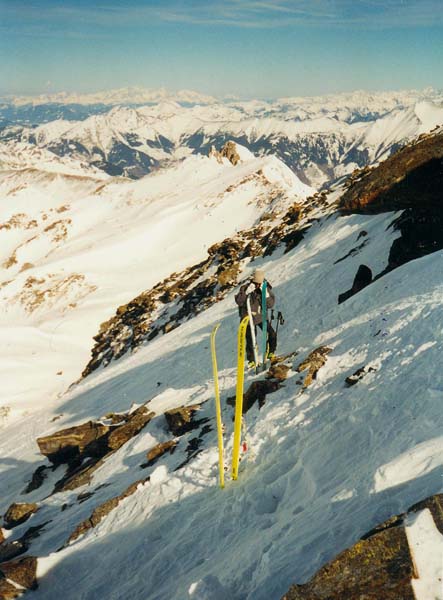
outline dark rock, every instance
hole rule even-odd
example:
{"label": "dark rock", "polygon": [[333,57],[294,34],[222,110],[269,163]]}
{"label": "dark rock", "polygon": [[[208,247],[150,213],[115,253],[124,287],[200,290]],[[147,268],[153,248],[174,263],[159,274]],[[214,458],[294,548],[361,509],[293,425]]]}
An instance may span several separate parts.
{"label": "dark rock", "polygon": [[174,436],[180,436],[198,427],[203,420],[198,420],[194,419],[195,414],[200,410],[200,405],[194,405],[192,406],[182,407],[170,410],[165,412],[165,416],[169,429]]}
{"label": "dark rock", "polygon": [[310,353],[307,358],[303,361],[296,367],[296,371],[301,372],[305,370],[309,370],[304,380],[303,385],[305,388],[309,386],[316,377],[319,370],[326,362],[327,356],[333,349],[323,346],[321,346]]}
{"label": "dark rock", "polygon": [[32,540],[39,537],[40,533],[50,521],[47,521],[36,526],[28,528],[24,534],[19,539],[11,541],[6,541],[0,545],[0,563],[11,560],[20,555],[28,551]]}
{"label": "dark rock", "polygon": [[[0,545],[0,563],[11,560],[20,555],[25,553],[29,548],[29,543],[23,541],[21,539],[10,542],[5,542]],[[0,598],[2,598],[1,594]]]}
{"label": "dark rock", "polygon": [[6,512],[4,516],[4,527],[7,529],[11,529],[14,527],[23,523],[29,519],[31,515],[37,512],[38,508],[37,504],[33,503],[13,503]]}
{"label": "dark rock", "polygon": [[347,387],[350,387],[354,385],[360,381],[364,376],[370,372],[375,372],[376,370],[375,368],[371,367],[362,367],[357,370],[350,376],[346,378],[345,382]]}
{"label": "dark rock", "polygon": [[339,304],[343,302],[349,298],[363,289],[372,282],[372,273],[371,269],[367,265],[360,265],[356,274],[354,280],[353,284],[350,290],[339,295],[338,300]]}
{"label": "dark rock", "polygon": [[281,385],[278,380],[269,380],[261,380],[252,382],[252,383],[244,395],[243,402],[243,414],[247,413],[253,405],[257,402],[260,409],[264,405],[267,394],[272,393],[280,389]]}
{"label": "dark rock", "polygon": [[39,488],[43,483],[47,476],[47,471],[49,468],[48,466],[42,465],[35,470],[33,474],[30,482],[22,493],[25,494],[29,493]]}
{"label": "dark rock", "polygon": [[11,561],[0,563],[0,573],[6,578],[28,590],[35,590],[38,586],[36,573],[37,567],[37,558],[30,556],[29,556]]}
{"label": "dark rock", "polygon": [[169,454],[173,454],[177,446],[178,442],[174,440],[168,440],[170,441],[160,443],[151,449],[147,454],[147,462],[140,466],[143,468],[147,468],[150,467],[156,463],[158,459],[162,457],[167,451]]}
{"label": "dark rock", "polygon": [[401,233],[393,242],[390,252],[387,267],[377,278],[409,261],[439,250],[443,248],[443,133],[440,131],[422,136],[416,141],[405,147],[375,168],[368,171],[352,181],[350,186],[340,200],[340,210],[345,214],[356,212],[375,214],[390,211],[404,211],[391,225],[393,229]]}

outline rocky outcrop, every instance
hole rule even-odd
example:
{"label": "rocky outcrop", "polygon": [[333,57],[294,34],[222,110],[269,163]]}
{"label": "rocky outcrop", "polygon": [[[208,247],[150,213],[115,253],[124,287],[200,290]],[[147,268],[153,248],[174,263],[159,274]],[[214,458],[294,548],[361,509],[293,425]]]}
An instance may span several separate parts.
{"label": "rocky outcrop", "polygon": [[110,426],[105,425],[88,421],[86,423],[56,432],[52,434],[38,438],[37,442],[41,453],[48,458],[53,465],[57,466],[64,463],[69,463],[80,456],[84,457],[89,456],[102,456],[106,446],[106,436],[110,430]]}
{"label": "rocky outcrop", "polygon": [[376,213],[399,210],[412,207],[429,207],[440,208],[442,203],[442,195],[443,173],[442,167],[443,151],[443,130],[437,133],[425,135],[397,152],[375,168],[362,170],[357,178],[351,179],[349,187],[340,199],[339,208],[344,213]]}
{"label": "rocky outcrop", "polygon": [[309,354],[307,358],[298,365],[295,370],[299,372],[308,371],[304,379],[303,384],[304,388],[308,387],[317,376],[319,369],[325,364],[327,360],[327,355],[333,350],[325,346],[321,346]]}
{"label": "rocky outcrop", "polygon": [[358,213],[367,213],[374,214],[391,211],[404,211],[392,222],[391,227],[400,233],[393,242],[388,259],[388,266],[377,278],[409,261],[439,250],[443,248],[443,132],[441,127],[437,132],[421,136],[417,140],[402,149],[375,168],[365,170],[350,180],[349,188],[339,200],[339,209],[343,214]]}
{"label": "rocky outcrop", "polygon": [[7,562],[0,563],[0,599],[7,600],[17,598],[26,590],[35,590],[38,586],[36,573],[37,569],[37,558],[30,556]]}
{"label": "rocky outcrop", "polygon": [[[92,475],[108,456],[117,450],[136,435],[151,421],[155,414],[142,405],[132,412],[115,415],[107,415],[106,419],[109,423],[87,421],[83,424],[59,431],[37,440],[41,453],[48,457],[55,467],[61,464],[67,464],[68,468],[63,477],[55,484],[54,492],[71,490],[90,482]],[[36,477],[34,472],[33,481]]]}
{"label": "rocky outcrop", "polygon": [[7,510],[4,516],[4,527],[7,529],[11,529],[23,523],[29,519],[31,515],[37,512],[38,508],[37,504],[33,503],[13,503]]}
{"label": "rocky outcrop", "polygon": [[222,158],[226,158],[235,166],[240,161],[240,157],[237,151],[237,146],[235,142],[231,141],[227,141],[219,152],[213,144],[211,147],[209,153],[209,157],[215,157],[219,163],[223,162]]}
{"label": "rocky outcrop", "polygon": [[437,494],[411,507],[406,513],[393,517],[369,532],[351,548],[341,553],[332,561],[323,567],[308,583],[292,586],[282,600],[354,600],[401,600],[415,600],[411,581],[420,575],[415,568],[404,526],[406,516],[426,509],[430,510],[436,527],[443,533],[443,494]]}

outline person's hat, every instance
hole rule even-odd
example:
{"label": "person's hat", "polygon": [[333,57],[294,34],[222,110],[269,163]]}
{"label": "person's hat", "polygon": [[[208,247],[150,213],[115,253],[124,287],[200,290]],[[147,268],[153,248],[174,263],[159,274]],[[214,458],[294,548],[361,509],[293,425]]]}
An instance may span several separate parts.
{"label": "person's hat", "polygon": [[256,269],[253,274],[252,281],[255,283],[262,284],[265,278],[265,274],[263,270],[261,269]]}

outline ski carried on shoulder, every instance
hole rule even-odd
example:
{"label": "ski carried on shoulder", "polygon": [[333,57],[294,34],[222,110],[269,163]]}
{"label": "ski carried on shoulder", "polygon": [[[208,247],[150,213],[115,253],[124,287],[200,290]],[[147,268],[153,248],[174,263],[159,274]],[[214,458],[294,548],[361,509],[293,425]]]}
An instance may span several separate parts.
{"label": "ski carried on shoulder", "polygon": [[250,302],[250,296],[248,295],[246,303],[249,320],[249,325],[252,342],[254,355],[255,369],[256,374],[258,369],[259,363],[257,343],[255,332],[255,328],[252,313]]}
{"label": "ski carried on shoulder", "polygon": [[211,350],[213,370],[215,399],[216,417],[218,441],[219,459],[219,475],[220,487],[224,489],[224,454],[223,431],[223,426],[221,412],[220,395],[219,390],[218,371],[216,353],[215,338],[220,324],[218,323],[213,328],[211,334]]}
{"label": "ski carried on shoulder", "polygon": [[266,370],[267,355],[268,351],[267,346],[267,283],[265,279],[262,284],[262,356],[263,360],[262,365],[262,371]]}

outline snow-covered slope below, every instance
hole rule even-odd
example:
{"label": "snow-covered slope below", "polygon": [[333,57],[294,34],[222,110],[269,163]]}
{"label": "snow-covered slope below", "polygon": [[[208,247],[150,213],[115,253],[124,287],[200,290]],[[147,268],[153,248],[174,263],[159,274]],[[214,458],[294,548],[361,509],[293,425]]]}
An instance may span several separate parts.
{"label": "snow-covered slope below", "polygon": [[[255,405],[246,416],[248,451],[243,457],[239,480],[220,490],[217,483],[217,457],[209,335],[214,323],[222,322],[217,341],[228,466],[232,447],[232,408],[225,403],[235,390],[236,332],[238,320],[232,293],[227,299],[166,336],[158,338],[137,353],[88,378],[51,406],[46,406],[7,428],[7,441],[2,439],[2,454],[10,464],[19,449],[21,460],[31,464],[36,459],[32,437],[143,403],[158,415],[145,431],[111,456],[96,472],[90,485],[42,499],[50,490],[49,484],[26,497],[42,506],[30,525],[52,521],[31,547],[37,557],[40,586],[34,599],[116,597],[169,599],[279,599],[293,581],[305,581],[318,567],[377,523],[407,508],[414,502],[441,489],[442,447],[440,399],[443,380],[438,366],[442,346],[436,334],[441,313],[441,251],[406,265],[384,277],[349,301],[337,307],[336,294],[349,284],[360,261],[382,270],[391,239],[385,235],[392,214],[327,219],[312,227],[302,246],[289,254],[259,262],[273,285],[286,321],[280,332],[279,352],[298,351],[300,360],[321,343],[332,349],[327,361],[310,387],[298,386],[299,374],[292,370],[280,391],[268,395],[261,411]],[[191,432],[180,438],[177,451],[149,469],[139,470],[148,449],[170,438],[162,413],[176,406],[204,403],[198,417],[209,418],[210,432]],[[151,476],[92,530],[56,553],[79,523],[90,515],[93,507],[127,488],[133,481]],[[32,472],[33,465],[28,463],[17,480],[17,469],[4,472],[11,492],[4,497],[5,507]],[[201,453],[180,469],[184,449],[193,438],[202,440]],[[359,254],[340,261],[364,229],[370,241]],[[368,376],[352,388],[345,388],[344,379],[361,366],[367,366]],[[78,496],[88,490],[93,496]]]}
{"label": "snow-covered slope below", "polygon": [[234,167],[225,159],[222,164],[208,157],[194,156],[175,167],[158,172],[135,182],[121,179],[69,176],[41,170],[6,170],[0,180],[2,207],[0,270],[1,299],[0,330],[3,352],[2,368],[12,376],[4,379],[2,402],[15,409],[31,408],[44,391],[50,396],[63,390],[79,376],[88,359],[93,337],[101,322],[110,316],[116,307],[156,284],[172,272],[201,261],[212,244],[253,225],[263,212],[281,210],[296,199],[305,197],[314,191],[299,181],[285,165],[273,157],[256,158],[252,157]]}
{"label": "snow-covered slope below", "polygon": [[[60,245],[43,247],[35,279],[48,267],[82,272],[98,288],[64,313],[65,300],[45,298],[41,311],[28,315],[7,289],[24,279],[19,250],[10,283],[1,289],[7,301],[3,332],[10,328],[2,388],[10,401],[19,376],[24,384],[14,403],[4,402],[1,413],[1,513],[14,501],[36,502],[38,510],[27,522],[12,528],[7,539],[19,540],[33,527],[28,553],[38,557],[39,588],[29,596],[38,599],[150,598],[157,600],[279,600],[293,582],[304,582],[323,564],[376,525],[430,495],[443,491],[442,377],[441,276],[442,250],[409,262],[379,278],[340,305],[337,296],[351,287],[356,271],[364,263],[377,275],[385,271],[393,241],[401,234],[392,225],[399,213],[341,216],[333,210],[341,189],[295,224],[307,229],[298,244],[285,254],[283,245],[271,254],[241,263],[241,279],[246,279],[257,266],[264,269],[286,321],[279,329],[278,354],[286,354],[287,378],[269,390],[260,409],[255,402],[245,416],[243,437],[247,444],[237,482],[229,479],[232,450],[233,410],[227,400],[235,394],[238,314],[233,290],[213,306],[84,379],[56,397],[59,360],[78,362],[83,354],[71,346],[82,343],[90,314],[97,318],[129,296],[129,287],[146,289],[166,272],[202,259],[207,244],[256,223],[274,189],[272,209],[279,212],[308,192],[279,161],[253,157],[234,166],[213,158],[193,157],[179,166],[136,181],[87,182],[91,189],[83,197],[65,181],[73,234]],[[39,452],[35,439],[92,420],[104,428],[142,404],[155,414],[142,430],[94,464],[88,481],[56,492],[53,486],[64,478],[64,463],[52,469]],[[217,345],[227,471],[225,490],[219,488],[213,376],[209,345],[210,330],[220,322]],[[191,429],[174,433],[164,412],[181,406],[192,407],[196,415]],[[421,543],[421,557],[438,545],[437,533],[427,521],[432,539],[411,523],[411,544]],[[298,365],[320,346],[326,358],[311,383]],[[14,209],[31,196],[25,184],[2,183],[14,198]],[[424,594],[437,587],[439,574],[434,562],[419,586]],[[176,444],[157,461],[147,460],[147,453],[166,441]],[[61,195],[45,189],[47,223]],[[21,494],[39,467],[48,477],[27,494]],[[27,236],[13,220],[5,233]],[[264,377],[247,373],[245,389]],[[360,372],[356,385],[346,386],[346,378]],[[43,216],[30,212],[39,229]],[[156,247],[148,249],[146,231]],[[38,357],[35,368],[30,361],[33,351]],[[47,375],[37,380],[39,369]]]}

